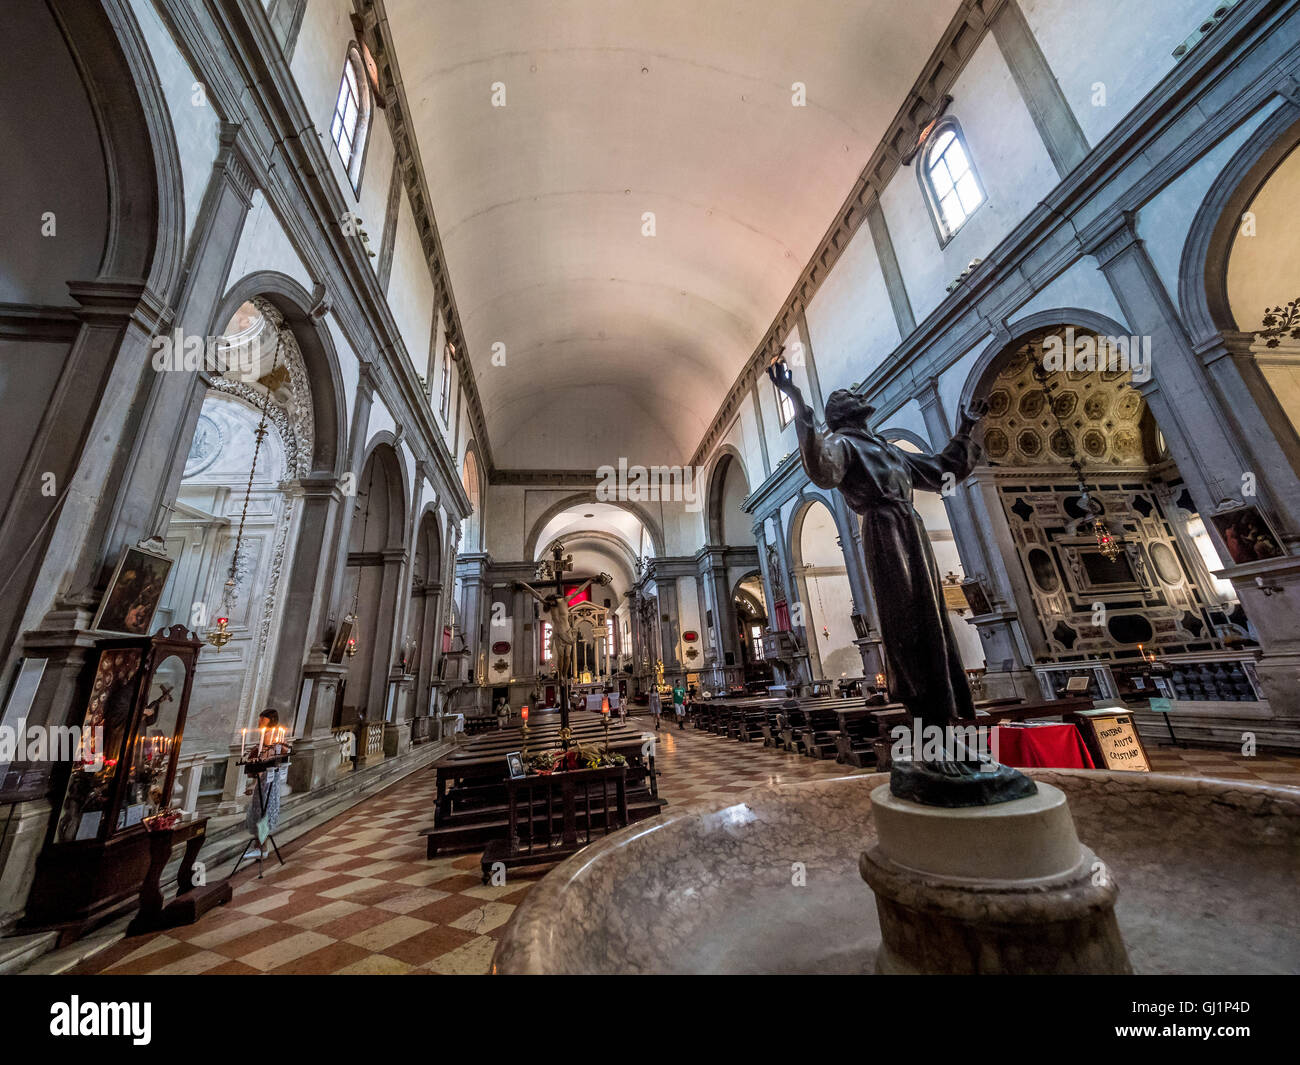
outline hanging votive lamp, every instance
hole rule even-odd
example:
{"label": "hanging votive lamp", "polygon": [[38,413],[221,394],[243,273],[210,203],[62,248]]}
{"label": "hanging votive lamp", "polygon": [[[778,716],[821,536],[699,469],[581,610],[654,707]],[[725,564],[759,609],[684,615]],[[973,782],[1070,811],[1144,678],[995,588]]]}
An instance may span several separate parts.
{"label": "hanging votive lamp", "polygon": [[1115,561],[1122,552],[1122,548],[1099,516],[1092,521],[1098,549],[1102,555],[1110,561]]}
{"label": "hanging votive lamp", "polygon": [[219,651],[229,642],[233,635],[228,631],[229,617],[217,617],[216,622],[216,628],[209,631],[205,640]]}

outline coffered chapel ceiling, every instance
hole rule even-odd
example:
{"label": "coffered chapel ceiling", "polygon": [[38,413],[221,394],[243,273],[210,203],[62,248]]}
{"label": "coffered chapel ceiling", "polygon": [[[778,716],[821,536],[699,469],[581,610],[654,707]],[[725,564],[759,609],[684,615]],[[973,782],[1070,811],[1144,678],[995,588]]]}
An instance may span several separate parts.
{"label": "coffered chapel ceiling", "polygon": [[1030,339],[1008,355],[985,392],[991,408],[983,424],[982,449],[990,462],[1003,467],[1065,467],[1077,456],[1088,470],[1148,465],[1154,451],[1145,422],[1146,402],[1132,386],[1130,372],[1118,369],[1057,371],[1048,377],[1051,405],[1033,371],[1044,357],[1043,333]]}
{"label": "coffered chapel ceiling", "polygon": [[[464,0],[459,3],[387,0],[385,6],[497,465],[503,468],[591,468],[606,462],[681,463],[691,454],[748,355],[754,350],[959,6],[951,0],[885,0],[654,0]],[[793,83],[806,84],[807,107],[792,106]],[[654,212],[655,236],[642,236],[645,212]],[[505,344],[505,366],[491,364],[495,343]],[[505,88],[505,107],[491,106],[496,83]]]}

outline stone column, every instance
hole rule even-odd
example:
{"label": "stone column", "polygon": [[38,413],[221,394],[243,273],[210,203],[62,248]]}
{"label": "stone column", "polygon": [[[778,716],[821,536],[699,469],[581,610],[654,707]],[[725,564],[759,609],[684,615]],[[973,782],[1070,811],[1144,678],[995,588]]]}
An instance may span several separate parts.
{"label": "stone column", "polygon": [[729,579],[726,562],[726,548],[719,546],[706,546],[696,555],[697,577],[701,588],[707,587],[706,601],[711,600],[713,604],[714,623],[710,637],[714,644],[716,673],[729,683],[734,673],[728,670],[726,659],[727,652],[732,655],[732,662],[739,665],[740,657],[736,632],[737,622],[733,600],[730,594]]}
{"label": "stone column", "polygon": [[[981,467],[951,494],[943,497],[961,562],[967,576],[981,579],[987,589],[995,612],[970,620],[982,637],[986,667],[985,693],[988,698],[1017,695],[1037,697],[1024,637],[1017,629],[1020,609],[1027,609],[1037,628],[1032,599],[1023,583],[1015,549],[989,467]],[[921,408],[933,452],[942,449],[952,436],[952,428],[938,393],[937,379],[931,377],[915,396]],[[1009,659],[1011,670],[1001,669]]]}
{"label": "stone column", "polygon": [[[206,375],[179,371],[155,373],[141,428],[117,504],[108,543],[129,543],[156,530],[163,507],[176,499],[207,387]],[[190,246],[191,264],[177,308],[175,335],[207,338],[210,322],[216,333],[227,323],[212,321],[223,295],[244,224],[251,206],[255,185],[248,163],[243,128],[226,122],[222,128],[219,150]]]}
{"label": "stone column", "polygon": [[[350,476],[347,495],[348,505],[341,507],[337,518],[338,530],[335,540],[336,549],[329,561],[327,586],[329,590],[330,615],[337,623],[347,612],[344,588],[350,544],[350,536],[356,508],[355,501],[365,447],[370,413],[374,394],[374,382],[369,361],[360,360],[359,377],[349,431],[346,470]],[[317,630],[322,639],[323,631]]]}
{"label": "stone column", "polygon": [[[1287,545],[1294,545],[1300,537],[1300,489],[1294,467],[1286,459],[1296,446],[1287,434],[1275,435],[1276,419],[1257,403],[1260,384],[1244,364],[1243,340],[1227,337],[1194,351],[1174,306],[1136,232],[1134,213],[1125,212],[1086,243],[1085,250],[1095,256],[1133,331],[1151,338],[1152,380],[1137,386],[1146,400],[1220,556],[1225,561],[1231,557],[1209,517],[1220,507],[1249,501],[1273,520]],[[1300,560],[1291,554],[1264,562],[1224,568],[1258,634],[1264,653],[1257,668],[1273,714],[1300,721],[1300,641],[1296,636],[1294,597],[1300,596]],[[1245,486],[1253,481],[1257,495],[1243,499]]]}
{"label": "stone column", "polygon": [[[1134,214],[1126,211],[1084,244],[1084,251],[1094,256],[1135,334],[1151,338],[1151,381],[1135,384],[1146,400],[1197,506],[1207,515],[1224,499],[1240,493],[1243,472],[1262,472],[1242,439],[1233,431],[1200,360],[1194,354],[1175,309],[1137,233]],[[1264,490],[1258,503],[1267,511],[1274,502]],[[1210,531],[1218,544],[1217,531]],[[1260,479],[1261,489],[1269,483]]]}
{"label": "stone column", "polygon": [[284,603],[267,701],[276,709],[284,722],[294,722],[304,659],[323,627],[326,603],[320,592],[325,587],[330,561],[338,551],[332,537],[338,532],[340,510],[347,509],[339,482],[332,476],[312,475],[293,483],[291,489],[299,494],[298,536],[282,598]]}
{"label": "stone column", "polygon": [[[67,487],[56,521],[43,506],[17,507],[0,530],[0,553],[19,562],[19,571],[34,589],[30,596],[16,581],[7,590],[14,603],[27,602],[26,617],[0,607],[0,646],[13,647],[18,629],[39,624],[38,611],[52,607],[48,627],[87,626],[121,548],[155,532],[164,502],[174,498],[205,387],[200,375],[182,370],[154,371],[152,337],[174,323],[180,334],[204,335],[222,294],[255,188],[238,125],[222,126],[219,150],[189,245],[189,266],[173,312],[163,306],[170,294],[152,293],[143,285],[112,277],[68,282],[83,324],[66,362],[62,386],[44,420],[53,429],[48,440],[38,442],[20,476],[19,493],[43,501],[42,478],[52,471],[60,488]],[[30,553],[31,544],[41,542],[46,528],[51,529],[45,558],[57,561],[57,593],[53,596],[36,580],[40,555]]]}
{"label": "stone column", "polygon": [[366,698],[367,722],[372,723],[386,720],[388,715],[388,689],[390,681],[397,679],[390,672],[394,665],[398,636],[396,628],[400,614],[400,603],[407,556],[403,547],[385,549],[381,554],[383,561],[376,631],[371,638],[375,641]]}
{"label": "stone column", "polygon": [[802,601],[783,527],[778,513],[774,520],[777,542],[777,553],[784,576],[783,581],[787,596],[786,601],[791,617],[791,632],[797,644],[793,657],[793,674],[789,681],[792,685],[812,683],[813,677],[809,649],[809,635],[806,625],[795,622],[806,620],[809,612],[807,606]]}

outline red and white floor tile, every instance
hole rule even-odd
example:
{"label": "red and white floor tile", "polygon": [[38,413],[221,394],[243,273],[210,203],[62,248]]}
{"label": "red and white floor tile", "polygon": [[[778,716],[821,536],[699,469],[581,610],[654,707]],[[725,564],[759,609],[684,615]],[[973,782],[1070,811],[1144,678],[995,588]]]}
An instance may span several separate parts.
{"label": "red and white floor tile", "polygon": [[[477,853],[427,860],[418,830],[431,821],[435,793],[433,774],[423,769],[295,842],[286,852],[287,865],[267,864],[264,879],[257,879],[255,866],[239,873],[232,902],[187,927],[122,940],[84,962],[74,973],[175,974],[486,973],[501,930],[541,873],[521,872],[499,887],[481,884]],[[702,800],[726,801],[753,787],[866,772],[702,733],[665,726],[659,737],[660,793],[672,806]],[[1300,758],[1263,754],[1249,758],[1228,751],[1149,748],[1155,771],[1300,786]]]}

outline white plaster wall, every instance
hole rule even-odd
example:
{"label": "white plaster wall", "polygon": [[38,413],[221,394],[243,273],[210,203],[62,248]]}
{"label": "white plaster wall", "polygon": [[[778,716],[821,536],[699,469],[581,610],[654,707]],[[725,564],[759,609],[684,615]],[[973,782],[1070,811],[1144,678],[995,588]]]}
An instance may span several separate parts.
{"label": "white plaster wall", "polygon": [[1126,319],[1109,285],[1091,257],[1085,257],[1074,264],[1009,316],[1007,323],[1011,326],[1037,312],[1069,307],[1088,309],[1105,315],[1122,325],[1126,325]]}
{"label": "white plaster wall", "polygon": [[314,283],[308,271],[267,201],[260,191],[254,194],[253,204],[240,237],[229,276],[231,285],[252,272],[276,271],[294,279],[308,292],[312,291]]}
{"label": "white plaster wall", "polygon": [[975,257],[985,258],[1057,182],[1057,174],[992,35],[985,38],[951,90],[954,101],[947,112],[959,121],[975,168],[981,180],[987,197],[945,247],[940,247],[914,166],[900,168],[882,194],[881,203],[916,320],[921,322],[946,298],[946,288]]}
{"label": "white plaster wall", "polygon": [[354,352],[338,322],[336,314],[332,313],[326,317],[326,321],[338,358],[345,399],[345,422],[339,429],[344,438],[340,442],[340,447],[346,448],[349,442],[345,437],[350,430],[352,413],[355,407],[359,378],[359,366]]}
{"label": "white plaster wall", "polygon": [[1234,155],[1277,104],[1271,104],[1251,116],[1142,207],[1139,215],[1138,230],[1145,243],[1147,251],[1167,292],[1177,305],[1180,263],[1188,231],[1211,185]]}
{"label": "white plaster wall", "polygon": [[825,396],[838,388],[848,388],[866,378],[898,344],[901,338],[894,316],[869,227],[865,222],[857,231],[808,306],[806,317],[820,384]]}
{"label": "white plaster wall", "polygon": [[376,394],[373,398],[367,428],[366,437],[368,445],[380,431],[387,431],[396,435],[397,426],[393,417],[380,395]]}
{"label": "white plaster wall", "polygon": [[[1211,0],[1088,0],[1018,0],[1045,57],[1090,144],[1095,145],[1176,65],[1171,52],[1215,7]],[[1105,93],[1105,106],[1097,106],[1092,102],[1099,82]]]}
{"label": "white plaster wall", "polygon": [[[956,362],[949,367],[940,377],[939,386],[940,401],[948,419],[949,426],[955,429],[960,410],[961,396],[967,381],[980,354],[986,349],[991,337],[985,336]],[[931,441],[934,449],[941,449],[948,441]]]}
{"label": "white plaster wall", "polygon": [[[414,217],[404,190],[400,199],[391,278],[388,291],[388,302],[402,338],[413,372],[427,379],[431,372],[430,361],[433,320],[434,286],[422,248],[415,230]],[[432,401],[436,406],[438,393],[435,389]]]}
{"label": "white plaster wall", "polygon": [[917,434],[922,439],[929,440],[930,438],[919,403],[914,400],[909,400],[905,405],[886,418],[878,419],[882,429],[905,429]]}

